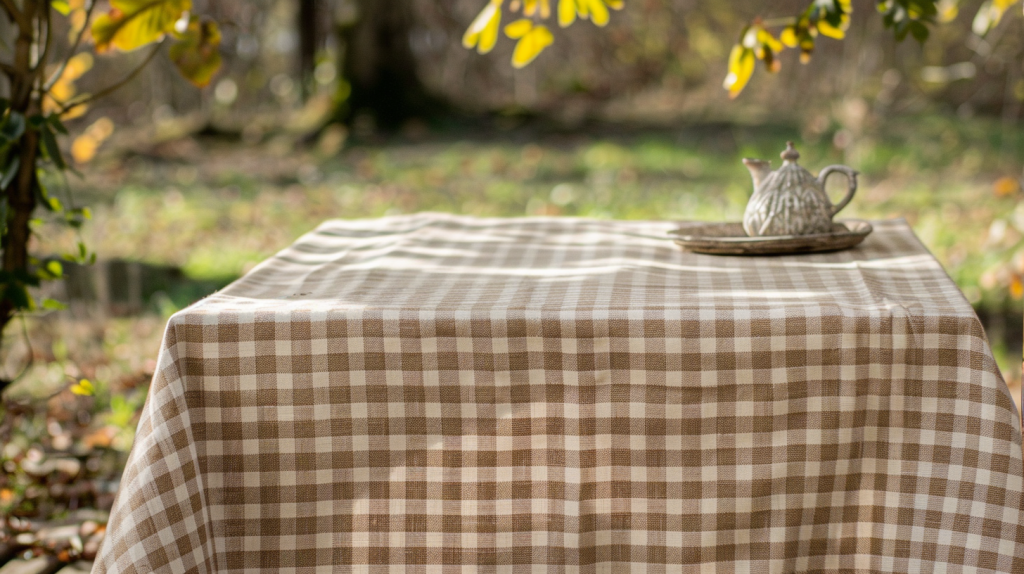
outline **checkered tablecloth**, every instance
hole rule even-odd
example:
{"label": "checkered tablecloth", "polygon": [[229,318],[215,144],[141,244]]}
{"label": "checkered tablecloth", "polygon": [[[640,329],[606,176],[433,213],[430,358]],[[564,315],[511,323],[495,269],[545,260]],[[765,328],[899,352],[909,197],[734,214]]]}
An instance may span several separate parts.
{"label": "checkered tablecloth", "polygon": [[328,221],[221,292],[173,315],[95,572],[744,572],[911,573],[1024,572],[1021,438],[1015,408],[970,305],[903,221],[880,222],[861,247],[835,254],[750,258],[687,254],[666,238],[672,223],[547,219],[489,219],[423,214],[364,221]]}

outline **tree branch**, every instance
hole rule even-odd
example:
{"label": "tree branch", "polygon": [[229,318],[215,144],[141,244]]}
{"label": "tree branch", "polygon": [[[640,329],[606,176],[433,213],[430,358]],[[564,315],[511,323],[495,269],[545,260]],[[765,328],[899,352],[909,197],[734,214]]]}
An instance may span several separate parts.
{"label": "tree branch", "polygon": [[43,85],[42,92],[47,93],[59,79],[63,73],[71,59],[73,57],[83,38],[86,30],[89,26],[90,19],[97,2],[94,0],[87,5],[84,22],[68,52],[66,57],[48,81]]}
{"label": "tree branch", "polygon": [[31,28],[31,24],[30,20],[25,13],[21,12],[13,0],[0,0],[0,2],[8,15],[11,19],[11,21],[17,24],[21,28]]}
{"label": "tree branch", "polygon": [[44,8],[45,12],[45,16],[40,25],[45,23],[46,33],[46,43],[43,51],[36,63],[31,72],[33,75],[37,75],[41,79],[45,71],[45,65],[49,58],[53,45],[52,14],[52,6],[47,2]]}
{"label": "tree branch", "polygon": [[[37,2],[25,2],[23,11],[18,11],[18,33],[14,47],[14,61],[15,73],[11,78],[10,98],[12,103],[12,107],[23,113],[31,107],[30,97],[35,84],[32,74],[32,53],[36,40],[35,27]],[[4,2],[11,2],[13,7],[13,0],[0,0]]]}
{"label": "tree branch", "polygon": [[87,104],[106,96],[127,84],[136,77],[157,54],[161,49],[163,41],[157,43],[146,57],[136,68],[120,81],[97,92],[83,96],[80,100],[72,100],[61,106],[57,113],[59,115],[63,115],[68,111],[76,107]]}

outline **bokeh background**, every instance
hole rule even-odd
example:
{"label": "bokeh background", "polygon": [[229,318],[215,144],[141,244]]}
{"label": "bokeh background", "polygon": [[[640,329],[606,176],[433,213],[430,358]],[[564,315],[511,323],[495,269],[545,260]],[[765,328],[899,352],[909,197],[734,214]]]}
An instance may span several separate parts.
{"label": "bokeh background", "polygon": [[[48,182],[93,211],[81,235],[100,260],[89,267],[67,266],[64,280],[47,287],[50,296],[69,302],[69,309],[32,315],[4,341],[9,374],[31,364],[8,393],[19,406],[5,415],[0,506],[12,531],[38,533],[44,524],[74,524],[80,545],[95,544],[121,473],[169,314],[222,287],[327,218],[361,218],[429,210],[488,216],[560,215],[608,218],[738,220],[753,188],[741,157],[775,158],[794,139],[809,170],[843,162],[861,171],[861,187],[845,217],[906,218],[977,309],[1013,394],[1020,394],[1024,260],[1024,17],[1015,9],[984,39],[971,34],[971,20],[981,2],[963,1],[954,20],[934,27],[927,43],[896,42],[869,2],[857,2],[845,41],[820,38],[810,64],[800,64],[793,49],[783,54],[781,72],[768,75],[760,65],[747,89],[733,101],[722,88],[730,47],[753,18],[796,14],[807,2],[629,0],[602,30],[585,21],[555,33],[556,42],[525,70],[510,67],[512,42],[504,40],[487,56],[463,49],[460,37],[485,0],[195,0],[195,10],[222,23],[224,67],[207,89],[198,90],[180,78],[166,58],[157,58],[132,82],[67,124],[73,133],[64,143],[80,175]],[[86,61],[73,89],[89,93],[119,78],[143,55],[128,53]],[[78,235],[54,224],[33,250],[42,255],[75,249]],[[94,396],[72,395],[66,383],[85,377],[97,387]],[[9,37],[10,25],[0,17],[0,36]]]}

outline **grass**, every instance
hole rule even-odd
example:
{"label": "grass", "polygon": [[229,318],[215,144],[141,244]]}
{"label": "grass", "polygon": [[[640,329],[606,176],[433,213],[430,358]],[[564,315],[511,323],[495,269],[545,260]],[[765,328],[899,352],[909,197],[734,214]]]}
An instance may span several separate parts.
{"label": "grass", "polygon": [[[181,140],[131,152],[121,150],[87,169],[84,181],[73,183],[77,199],[92,206],[96,218],[84,231],[87,244],[105,258],[121,258],[179,267],[202,286],[161,300],[164,308],[178,308],[206,289],[225,284],[328,218],[360,218],[430,210],[486,216],[563,215],[605,218],[739,220],[753,186],[741,157],[777,158],[787,139],[797,140],[802,164],[815,172],[829,163],[848,163],[862,172],[859,194],[842,216],[872,218],[905,217],[973,303],[991,315],[1020,308],[1010,292],[1024,271],[1024,206],[1019,184],[1024,154],[1024,133],[984,119],[927,116],[891,121],[858,134],[841,150],[833,143],[836,126],[814,135],[786,126],[688,126],[650,130],[601,126],[586,133],[562,133],[529,127],[510,132],[440,133],[423,140],[394,139],[352,144],[339,153],[326,153],[318,146],[298,150],[289,139],[275,139],[253,146],[217,141]],[[1012,338],[992,340],[1000,362],[1010,379],[1019,379],[1020,351]],[[56,242],[56,250],[71,249],[75,238],[65,232]],[[839,176],[832,184],[836,197],[845,184]]]}

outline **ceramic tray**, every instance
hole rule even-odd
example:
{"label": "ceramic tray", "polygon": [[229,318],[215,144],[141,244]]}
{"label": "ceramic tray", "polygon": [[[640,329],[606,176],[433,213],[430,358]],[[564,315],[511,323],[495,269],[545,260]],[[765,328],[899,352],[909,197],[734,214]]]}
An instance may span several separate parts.
{"label": "ceramic tray", "polygon": [[847,220],[840,222],[834,222],[832,232],[823,234],[752,237],[747,236],[740,222],[717,223],[699,222],[688,222],[681,224],[680,228],[670,232],[675,237],[675,242],[687,250],[698,253],[725,255],[770,255],[837,251],[850,248],[862,242],[873,229],[869,222],[861,220]]}

